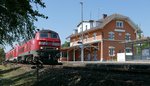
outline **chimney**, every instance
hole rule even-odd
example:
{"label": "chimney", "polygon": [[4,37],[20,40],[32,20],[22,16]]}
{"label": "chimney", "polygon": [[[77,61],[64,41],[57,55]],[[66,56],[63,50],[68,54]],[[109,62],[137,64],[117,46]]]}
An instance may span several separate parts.
{"label": "chimney", "polygon": [[104,20],[107,16],[107,14],[103,14],[103,18]]}

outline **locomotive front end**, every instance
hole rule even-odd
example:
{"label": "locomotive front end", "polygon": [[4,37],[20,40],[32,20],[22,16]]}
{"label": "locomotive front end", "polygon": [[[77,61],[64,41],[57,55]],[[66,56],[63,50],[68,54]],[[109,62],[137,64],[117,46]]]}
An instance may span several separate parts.
{"label": "locomotive front end", "polygon": [[56,63],[59,61],[57,61],[60,56],[59,57],[60,51],[61,42],[58,34],[58,33],[55,32],[50,30],[41,30],[43,31],[39,31],[39,33],[38,33],[36,38],[37,40],[38,56],[39,56],[41,61],[45,63]]}

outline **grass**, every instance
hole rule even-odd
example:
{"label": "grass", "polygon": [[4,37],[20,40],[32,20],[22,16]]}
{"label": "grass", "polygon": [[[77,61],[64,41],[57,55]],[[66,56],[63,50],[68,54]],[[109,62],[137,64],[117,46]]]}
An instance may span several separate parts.
{"label": "grass", "polygon": [[26,69],[26,68],[13,65],[4,66],[0,65],[0,86],[11,86],[9,85],[14,86],[23,86],[21,85],[26,86],[30,86],[36,82],[36,77],[34,71],[30,69]]}
{"label": "grass", "polygon": [[0,65],[0,70],[6,70],[10,68],[11,67],[5,67],[7,66]]}

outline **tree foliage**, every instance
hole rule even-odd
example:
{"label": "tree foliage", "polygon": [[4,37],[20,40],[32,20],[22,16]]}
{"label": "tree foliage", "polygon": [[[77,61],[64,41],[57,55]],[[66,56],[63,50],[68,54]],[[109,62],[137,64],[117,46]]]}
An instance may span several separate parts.
{"label": "tree foliage", "polygon": [[63,43],[61,47],[63,48],[68,47],[70,47],[70,42],[65,41],[64,45]]}
{"label": "tree foliage", "polygon": [[33,9],[33,6],[39,6],[44,8],[45,6],[45,4],[41,1],[43,0],[0,0],[0,44],[4,45],[7,44],[11,44],[15,41],[19,41],[21,39],[30,39],[33,35],[31,34],[33,34],[35,30],[34,21],[36,21],[38,20],[37,17],[47,18],[48,17],[40,13],[39,12],[37,9]]}
{"label": "tree foliage", "polygon": [[5,57],[5,53],[3,48],[0,48],[0,64],[3,60],[4,62]]}

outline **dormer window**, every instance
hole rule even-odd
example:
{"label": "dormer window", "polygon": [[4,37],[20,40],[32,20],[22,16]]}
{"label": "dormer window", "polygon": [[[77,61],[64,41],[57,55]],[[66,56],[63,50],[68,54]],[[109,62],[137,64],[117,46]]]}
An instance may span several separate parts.
{"label": "dormer window", "polygon": [[88,29],[86,24],[85,29],[87,30]]}
{"label": "dormer window", "polygon": [[116,27],[119,28],[123,28],[123,21],[116,21]]}

